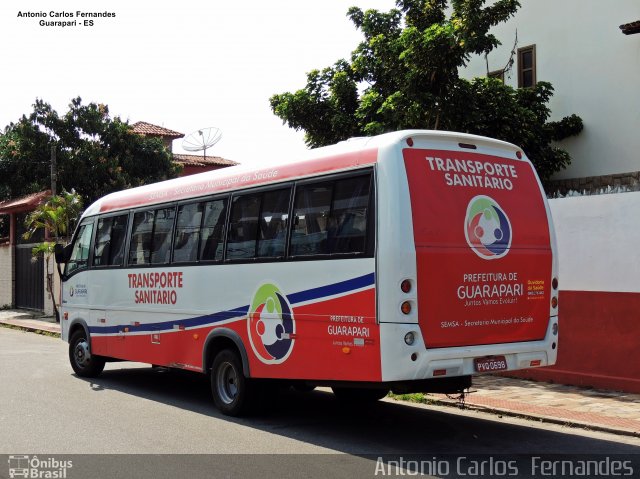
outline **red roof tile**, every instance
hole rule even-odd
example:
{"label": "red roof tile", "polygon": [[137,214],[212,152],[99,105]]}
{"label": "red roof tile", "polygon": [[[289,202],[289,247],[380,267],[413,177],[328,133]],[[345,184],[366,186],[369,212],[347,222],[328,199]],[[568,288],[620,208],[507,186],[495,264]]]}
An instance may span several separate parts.
{"label": "red roof tile", "polygon": [[158,136],[162,137],[173,138],[180,138],[184,137],[184,134],[159,126],[155,125],[145,122],[140,121],[131,125],[135,133],[142,135]]}
{"label": "red roof tile", "polygon": [[626,24],[620,25],[619,29],[621,29],[623,33],[627,35],[640,33],[640,20],[638,21],[633,22]]}
{"label": "red roof tile", "polygon": [[185,166],[208,166],[212,165],[221,166],[232,166],[239,164],[236,162],[218,157],[210,156],[203,157],[202,155],[180,154],[173,154],[173,158],[175,162]]}
{"label": "red roof tile", "polygon": [[6,214],[34,209],[34,208],[42,203],[51,196],[51,190],[47,190],[27,195],[19,198],[7,200],[0,202],[0,214]]}

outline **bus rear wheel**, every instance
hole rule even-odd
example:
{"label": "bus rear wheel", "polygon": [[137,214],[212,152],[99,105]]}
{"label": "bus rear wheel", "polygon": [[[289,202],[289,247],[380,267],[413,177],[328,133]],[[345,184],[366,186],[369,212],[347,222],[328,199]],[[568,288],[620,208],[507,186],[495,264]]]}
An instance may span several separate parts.
{"label": "bus rear wheel", "polygon": [[217,354],[213,361],[211,369],[211,387],[214,402],[216,406],[223,414],[231,416],[239,416],[249,411],[251,403],[253,399],[253,389],[251,380],[244,376],[241,359],[235,351],[228,349],[224,349]]}
{"label": "bus rear wheel", "polygon": [[383,398],[388,394],[388,390],[384,389],[370,388],[360,388],[338,387],[332,387],[333,393],[339,400],[352,403],[365,402],[374,402]]}
{"label": "bus rear wheel", "polygon": [[101,374],[105,366],[105,362],[104,358],[91,354],[89,341],[84,330],[77,330],[71,337],[69,344],[69,357],[71,365],[77,376],[90,378],[95,377]]}

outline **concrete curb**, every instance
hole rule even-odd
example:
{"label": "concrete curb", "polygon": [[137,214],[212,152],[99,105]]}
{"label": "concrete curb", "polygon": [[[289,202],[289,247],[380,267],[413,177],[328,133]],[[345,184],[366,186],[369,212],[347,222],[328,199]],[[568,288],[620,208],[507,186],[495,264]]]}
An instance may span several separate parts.
{"label": "concrete curb", "polygon": [[[59,338],[61,335],[60,330],[60,326],[54,323],[50,323],[34,320],[20,320],[4,319],[0,321],[0,326],[23,331],[36,333],[37,334],[47,335]],[[32,323],[43,323],[41,324],[34,324]]]}
{"label": "concrete curb", "polygon": [[430,403],[440,406],[445,406],[455,408],[459,410],[467,410],[483,412],[496,415],[501,415],[563,426],[565,427],[576,428],[613,434],[637,438],[640,437],[640,431],[634,431],[626,429],[607,426],[594,423],[588,423],[568,418],[562,419],[551,416],[546,416],[533,413],[529,413],[475,404],[466,403],[464,407],[460,407],[457,402],[450,400],[443,400],[430,398]]}

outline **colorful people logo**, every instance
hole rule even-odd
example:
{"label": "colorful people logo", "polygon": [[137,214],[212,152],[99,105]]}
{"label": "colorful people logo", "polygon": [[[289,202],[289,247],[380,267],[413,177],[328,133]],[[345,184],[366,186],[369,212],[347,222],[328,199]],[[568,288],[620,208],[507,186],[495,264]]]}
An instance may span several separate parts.
{"label": "colorful people logo", "polygon": [[487,196],[479,195],[471,199],[468,205],[465,222],[465,234],[467,242],[472,249],[480,258],[490,260],[504,257],[509,251],[511,245],[512,231],[510,222],[506,214],[496,201]]}
{"label": "colorful people logo", "polygon": [[250,306],[248,317],[248,333],[251,345],[258,359],[267,364],[276,364],[284,362],[292,351],[294,341],[291,337],[295,332],[295,322],[289,305],[286,298],[274,284],[264,284],[257,291]]}

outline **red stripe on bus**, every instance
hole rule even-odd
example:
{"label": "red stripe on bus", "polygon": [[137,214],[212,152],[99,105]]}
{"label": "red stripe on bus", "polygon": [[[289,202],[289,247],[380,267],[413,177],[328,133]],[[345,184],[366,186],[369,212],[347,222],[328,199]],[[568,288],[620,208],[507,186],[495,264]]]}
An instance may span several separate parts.
{"label": "red stripe on bus", "polygon": [[199,174],[146,186],[141,192],[136,188],[121,194],[115,194],[113,198],[106,197],[100,207],[100,212],[104,212],[198,197],[238,189],[242,189],[253,186],[257,186],[325,173],[329,173],[377,163],[378,150],[376,148],[283,165],[247,171],[235,172],[235,168]]}
{"label": "red stripe on bus", "polygon": [[[296,341],[289,357],[282,364],[264,364],[257,357],[251,346],[248,336],[246,318],[222,325],[238,334],[248,354],[251,376],[259,378],[281,378],[365,381],[381,381],[380,334],[375,315],[376,296],[374,287],[353,294],[292,308],[296,324]],[[188,330],[175,330],[158,334],[154,339],[154,334],[133,335],[91,336],[93,354],[141,362],[201,371],[203,349],[207,334],[216,326],[207,326]],[[345,355],[344,346],[350,347],[350,353]],[[346,318],[355,322],[343,322]],[[361,340],[358,344],[354,338]]]}

